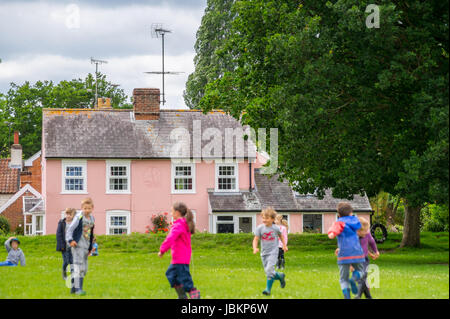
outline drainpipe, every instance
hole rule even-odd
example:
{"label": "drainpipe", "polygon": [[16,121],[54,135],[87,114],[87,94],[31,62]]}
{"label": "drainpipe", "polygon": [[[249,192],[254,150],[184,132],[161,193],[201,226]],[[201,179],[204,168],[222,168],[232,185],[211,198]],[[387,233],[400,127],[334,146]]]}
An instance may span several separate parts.
{"label": "drainpipe", "polygon": [[252,192],[252,164],[249,159],[249,192]]}

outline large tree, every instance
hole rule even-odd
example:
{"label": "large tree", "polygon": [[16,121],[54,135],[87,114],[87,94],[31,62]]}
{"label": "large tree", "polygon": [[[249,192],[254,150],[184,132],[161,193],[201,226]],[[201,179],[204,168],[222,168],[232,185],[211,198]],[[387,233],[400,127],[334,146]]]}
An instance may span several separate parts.
{"label": "large tree", "polygon": [[186,89],[184,93],[184,97],[186,105],[191,108],[198,108],[199,101],[204,96],[204,88],[206,84],[217,79],[227,71],[233,70],[234,65],[231,56],[225,54],[221,56],[220,52],[225,43],[224,40],[228,37],[230,29],[230,24],[233,19],[233,13],[230,9],[236,0],[208,0],[207,4],[200,28],[197,33],[197,38],[195,46],[196,56],[194,59],[195,71],[190,75],[186,84]]}
{"label": "large tree", "polygon": [[[29,157],[41,149],[41,144],[42,108],[92,108],[94,104],[95,90],[95,79],[92,74],[88,74],[85,79],[74,79],[70,81],[65,80],[55,84],[51,81],[37,81],[34,85],[27,82],[21,85],[11,83],[9,91],[5,94],[0,94],[0,143],[1,149],[0,156],[5,157],[9,156],[9,148],[12,138],[12,131],[18,130],[21,135],[20,141],[23,151],[25,157]],[[106,75],[99,74],[98,87],[98,96],[105,97],[111,97],[113,108],[127,108],[132,106],[126,102],[128,98],[124,93],[123,90],[106,80]]]}
{"label": "large tree", "polygon": [[373,1],[343,0],[325,2],[314,0],[244,0],[233,3],[230,14],[233,18],[228,25],[227,36],[215,54],[233,63],[231,71],[226,72],[197,90],[198,95],[203,95],[197,106],[206,111],[220,107],[254,128],[279,128],[279,172],[296,186],[298,191],[305,193],[317,190],[320,197],[327,188],[332,188],[334,196],[349,198],[358,193],[373,196],[382,190],[401,197],[405,204],[405,219],[402,246],[418,246],[420,242],[419,213],[425,202],[448,203],[449,174],[448,23],[448,1],[377,1],[381,27],[369,28],[367,17],[377,11],[364,12]]}

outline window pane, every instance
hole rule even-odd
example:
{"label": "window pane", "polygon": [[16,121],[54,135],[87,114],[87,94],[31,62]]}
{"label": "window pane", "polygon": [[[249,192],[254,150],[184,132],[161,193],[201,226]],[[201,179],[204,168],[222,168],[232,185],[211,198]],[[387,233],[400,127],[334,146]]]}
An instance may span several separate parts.
{"label": "window pane", "polygon": [[71,178],[66,178],[65,181],[65,190],[70,191],[82,191],[84,188],[83,181],[85,180],[81,179]]}
{"label": "window pane", "polygon": [[305,232],[309,232],[322,233],[322,214],[306,214],[304,215],[303,216],[303,231]]}
{"label": "window pane", "polygon": [[234,219],[234,217],[232,216],[217,216],[217,220],[220,221],[233,221]]}
{"label": "window pane", "polygon": [[127,190],[128,188],[128,179],[126,178],[110,178],[110,184],[109,189],[113,191]]}
{"label": "window pane", "polygon": [[218,189],[221,190],[234,190],[235,188],[235,178],[219,178],[218,181]]}
{"label": "window pane", "polygon": [[175,178],[174,189],[177,190],[191,190],[193,189],[192,184],[192,178]]}
{"label": "window pane", "polygon": [[110,219],[110,225],[113,226],[127,226],[127,220],[126,216],[111,216]]}
{"label": "window pane", "polygon": [[109,234],[112,235],[116,235],[127,234],[127,229],[125,228],[110,228]]}
{"label": "window pane", "polygon": [[178,176],[190,176],[192,175],[191,170],[191,166],[176,166],[175,169],[175,175]]}
{"label": "window pane", "polygon": [[219,176],[233,176],[235,175],[234,170],[235,167],[233,166],[219,166]]}
{"label": "window pane", "polygon": [[125,166],[111,166],[110,168],[110,172],[111,176],[127,176],[127,167]]}
{"label": "window pane", "polygon": [[66,169],[66,175],[67,177],[76,176],[82,176],[82,167],[80,166],[67,166]]}
{"label": "window pane", "polygon": [[217,233],[234,233],[234,224],[217,224]]}

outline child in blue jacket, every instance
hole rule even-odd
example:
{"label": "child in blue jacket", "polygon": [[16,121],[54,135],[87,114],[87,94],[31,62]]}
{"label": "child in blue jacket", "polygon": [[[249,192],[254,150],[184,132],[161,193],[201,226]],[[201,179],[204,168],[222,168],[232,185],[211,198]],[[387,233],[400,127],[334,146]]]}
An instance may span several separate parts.
{"label": "child in blue jacket", "polygon": [[[358,287],[356,283],[360,280],[363,272],[363,264],[365,261],[365,255],[361,246],[357,231],[361,228],[361,224],[357,217],[352,215],[353,209],[350,204],[341,202],[338,205],[337,209],[339,217],[329,230],[328,235],[331,240],[337,236],[338,245],[337,256],[340,275],[340,283],[345,299],[350,299],[350,287],[353,294],[358,295]],[[353,266],[354,271],[350,279],[350,266]]]}

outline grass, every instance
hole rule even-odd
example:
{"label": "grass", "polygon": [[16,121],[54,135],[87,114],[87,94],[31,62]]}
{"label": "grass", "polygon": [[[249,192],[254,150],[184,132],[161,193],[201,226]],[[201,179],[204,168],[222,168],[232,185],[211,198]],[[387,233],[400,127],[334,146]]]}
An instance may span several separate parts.
{"label": "grass", "polygon": [[[84,287],[88,294],[84,297],[73,297],[64,285],[60,269],[62,261],[61,254],[55,251],[55,235],[39,237],[20,237],[22,248],[26,255],[27,263],[26,267],[0,267],[0,298],[152,298],[158,299],[175,298],[176,294],[169,286],[165,276],[165,272],[170,262],[170,256],[159,259],[156,254],[165,236],[159,235],[134,234],[127,236],[98,236],[100,256],[89,258],[89,268]],[[191,269],[195,284],[202,291],[202,298],[226,299],[230,298],[245,299],[276,298],[290,299],[329,298],[341,298],[335,254],[336,242],[328,239],[325,235],[310,234],[290,235],[289,244],[290,251],[286,254],[287,268],[285,272],[287,277],[287,288],[280,289],[279,284],[275,283],[272,296],[266,297],[261,294],[265,286],[265,278],[259,256],[253,255],[251,249],[252,236],[248,234],[230,235],[202,234],[194,234],[192,242],[194,252]],[[449,298],[449,233],[422,233],[422,248],[398,248],[402,234],[390,234],[388,240],[379,247],[382,256],[375,263],[380,269],[379,288],[373,288],[372,293],[375,298],[409,298]],[[6,260],[6,251],[0,254],[0,260]],[[0,237],[0,241],[4,243],[5,237]]]}

